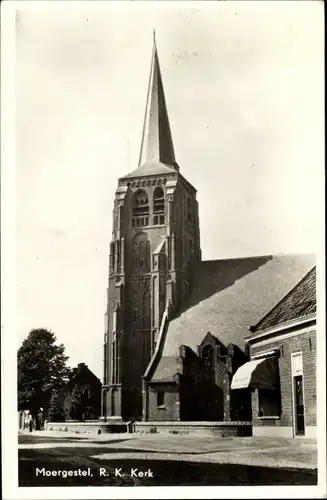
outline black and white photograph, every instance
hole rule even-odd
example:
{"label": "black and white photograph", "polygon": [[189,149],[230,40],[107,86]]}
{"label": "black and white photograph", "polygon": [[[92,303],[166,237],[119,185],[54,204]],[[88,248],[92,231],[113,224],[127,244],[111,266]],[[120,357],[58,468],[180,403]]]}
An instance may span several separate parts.
{"label": "black and white photograph", "polygon": [[324,4],[319,1],[170,1],[109,1],[3,2],[2,9],[2,249],[2,405],[3,483],[5,500],[76,498],[318,498],[326,495],[324,189]]}

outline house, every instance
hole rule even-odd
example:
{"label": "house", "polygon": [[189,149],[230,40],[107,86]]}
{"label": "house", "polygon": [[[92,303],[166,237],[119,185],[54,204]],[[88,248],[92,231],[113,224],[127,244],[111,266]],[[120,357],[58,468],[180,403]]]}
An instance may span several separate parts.
{"label": "house", "polygon": [[316,438],[316,415],[317,411],[316,394],[316,270],[314,266],[285,297],[281,299],[260,321],[250,328],[251,333],[245,339],[249,347],[250,361],[242,366],[235,374],[232,383],[232,391],[236,394],[250,388],[252,393],[253,436],[289,437],[302,436],[309,438]]}
{"label": "house", "polygon": [[62,388],[59,393],[57,401],[57,408],[63,409],[67,397],[70,396],[75,388],[79,387],[83,395],[84,413],[84,420],[99,418],[101,410],[101,389],[102,385],[100,381],[87,366],[85,363],[79,363],[77,367],[73,369],[71,378]]}

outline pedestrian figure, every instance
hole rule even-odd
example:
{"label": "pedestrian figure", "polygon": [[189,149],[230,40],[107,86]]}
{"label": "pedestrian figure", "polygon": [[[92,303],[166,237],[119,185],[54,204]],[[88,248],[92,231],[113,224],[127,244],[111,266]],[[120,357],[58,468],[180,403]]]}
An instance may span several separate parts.
{"label": "pedestrian figure", "polygon": [[32,432],[33,428],[33,419],[31,413],[29,416],[29,432]]}
{"label": "pedestrian figure", "polygon": [[38,413],[38,424],[39,430],[43,430],[44,426],[43,415],[43,408],[40,408],[39,412]]}

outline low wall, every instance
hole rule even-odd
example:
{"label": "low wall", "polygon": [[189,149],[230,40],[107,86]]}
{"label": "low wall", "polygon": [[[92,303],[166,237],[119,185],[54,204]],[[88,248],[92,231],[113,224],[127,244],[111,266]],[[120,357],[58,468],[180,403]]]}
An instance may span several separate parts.
{"label": "low wall", "polygon": [[120,433],[128,432],[129,427],[128,423],[120,421],[114,422],[97,421],[93,421],[77,422],[69,421],[67,422],[47,422],[45,426],[45,430],[67,432],[79,434],[97,434]]}
{"label": "low wall", "polygon": [[252,435],[252,422],[236,421],[210,422],[202,422],[162,421],[154,421],[152,422],[135,422],[132,426],[133,432],[144,433],[159,433],[182,434],[208,434],[222,437],[237,436],[243,437]]}
{"label": "low wall", "polygon": [[256,437],[282,438],[292,438],[294,437],[298,439],[304,438],[307,439],[317,439],[317,429],[313,426],[309,426],[305,428],[305,435],[301,436],[294,436],[293,429],[291,426],[282,426],[278,427],[272,426],[257,426],[253,425],[253,436]]}

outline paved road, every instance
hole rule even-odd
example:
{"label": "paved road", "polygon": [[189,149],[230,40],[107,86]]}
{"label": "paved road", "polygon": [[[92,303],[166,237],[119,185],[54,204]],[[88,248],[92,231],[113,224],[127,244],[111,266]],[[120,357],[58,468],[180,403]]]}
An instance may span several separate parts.
{"label": "paved road", "polygon": [[317,446],[315,441],[299,439],[244,438],[215,438],[211,436],[199,435],[143,434],[123,434],[82,435],[68,433],[48,431],[41,431],[19,436],[19,449],[26,449],[73,448],[84,448],[92,450],[90,457],[100,460],[110,460],[113,456],[118,460],[132,459],[165,460],[227,464],[237,464],[257,466],[290,468],[317,469]]}
{"label": "paved road", "polygon": [[[65,437],[47,433],[19,435],[19,486],[26,486],[178,486],[185,486],[288,485],[317,485],[317,471],[309,467],[310,462],[314,466],[314,443],[288,443],[284,441],[268,440],[257,440],[249,438],[222,438],[214,439],[208,436],[152,435],[130,435],[124,434],[77,437],[71,434]],[[75,475],[79,471],[91,471],[87,477],[79,474]],[[143,476],[132,476],[131,471],[140,472]],[[66,471],[72,471],[74,475],[68,476]],[[152,474],[147,477],[143,475],[148,471]],[[117,469],[122,475],[116,474]],[[61,474],[64,470],[66,477]]]}

